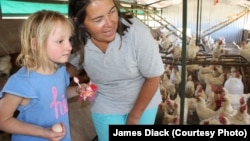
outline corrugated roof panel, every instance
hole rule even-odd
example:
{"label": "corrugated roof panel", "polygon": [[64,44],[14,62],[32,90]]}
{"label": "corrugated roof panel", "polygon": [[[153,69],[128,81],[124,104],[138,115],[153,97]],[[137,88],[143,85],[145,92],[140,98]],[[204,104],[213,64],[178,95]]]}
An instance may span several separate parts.
{"label": "corrugated roof panel", "polygon": [[30,14],[40,10],[50,10],[57,11],[63,14],[67,15],[68,11],[68,7],[67,3],[63,4],[64,3],[60,4],[49,3],[29,2],[14,1],[6,0],[2,0],[1,3],[1,8],[2,16],[4,17],[21,16],[26,15],[30,15]]}

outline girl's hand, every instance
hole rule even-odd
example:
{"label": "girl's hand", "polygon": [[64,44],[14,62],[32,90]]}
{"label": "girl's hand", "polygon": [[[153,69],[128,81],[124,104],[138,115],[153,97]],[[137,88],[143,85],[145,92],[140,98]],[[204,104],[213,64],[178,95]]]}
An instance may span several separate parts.
{"label": "girl's hand", "polygon": [[96,93],[98,89],[97,85],[93,84],[91,80],[88,84],[81,83],[83,84],[81,84],[79,83],[79,79],[77,77],[73,77],[74,82],[78,85],[77,90],[76,89],[77,93],[81,94],[80,95],[79,98],[79,102],[80,101],[84,100],[84,102],[87,98],[89,101],[93,101],[95,97]]}
{"label": "girl's hand", "polygon": [[85,100],[84,101],[86,100],[86,96],[87,90],[86,92],[88,85],[88,84],[83,83],[82,82],[81,87],[77,87],[77,91],[79,94],[79,101]]}
{"label": "girl's hand", "polygon": [[51,141],[59,141],[63,139],[66,134],[66,128],[64,124],[62,122],[61,124],[62,128],[62,132],[56,132],[51,129],[53,128],[48,129],[48,136],[49,134],[48,139]]}
{"label": "girl's hand", "polygon": [[88,85],[84,83],[80,84],[81,87],[78,86],[76,91],[78,91],[76,92],[80,94],[80,95],[85,92]]}
{"label": "girl's hand", "polygon": [[82,84],[79,90],[80,95],[79,100],[80,101],[84,100],[85,101],[87,100],[91,102],[92,101],[95,99],[95,96],[98,89],[96,85],[92,83],[88,83],[90,84]]}

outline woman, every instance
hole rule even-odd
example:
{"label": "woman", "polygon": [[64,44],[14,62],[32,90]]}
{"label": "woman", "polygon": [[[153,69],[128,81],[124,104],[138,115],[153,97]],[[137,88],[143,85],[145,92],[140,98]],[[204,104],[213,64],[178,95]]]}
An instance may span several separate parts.
{"label": "woman", "polygon": [[72,76],[77,74],[80,70],[84,69],[92,82],[98,86],[98,91],[94,100],[91,104],[91,110],[92,118],[98,137],[99,141],[108,141],[108,125],[115,124],[154,124],[155,119],[159,103],[162,101],[159,89],[160,77],[164,71],[163,64],[158,49],[158,45],[150,33],[150,29],[139,20],[119,11],[119,3],[115,0],[69,0],[69,16],[75,24],[75,37],[72,39],[74,51],[76,52],[76,57],[71,60],[68,70]]}

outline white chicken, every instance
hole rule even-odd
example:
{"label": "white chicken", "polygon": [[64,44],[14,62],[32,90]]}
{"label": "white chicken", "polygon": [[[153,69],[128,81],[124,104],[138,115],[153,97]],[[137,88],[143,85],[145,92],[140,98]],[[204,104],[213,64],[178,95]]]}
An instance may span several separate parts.
{"label": "white chicken", "polygon": [[226,74],[224,73],[223,73],[218,77],[217,77],[213,75],[205,75],[205,83],[210,83],[208,84],[219,86],[223,86],[224,82],[226,78]]}
{"label": "white chicken", "polygon": [[189,60],[194,60],[196,57],[200,49],[199,46],[196,45],[195,40],[196,42],[195,36],[192,36],[189,44],[187,47],[186,58]]}
{"label": "white chicken", "polygon": [[[196,110],[197,102],[196,98],[186,98],[185,96],[184,100],[185,98],[184,106],[184,110],[189,111],[187,112],[192,112]],[[176,98],[174,100],[175,102],[180,103],[181,101],[181,97],[180,99],[179,93]]]}
{"label": "white chicken", "polygon": [[4,75],[8,77],[10,76],[10,72],[12,68],[11,57],[10,55],[4,55],[6,56],[1,56],[0,59],[0,75]]}
{"label": "white chicken", "polygon": [[169,53],[169,49],[171,48],[172,44],[169,38],[165,36],[161,36],[160,45],[161,50],[164,52]]}
{"label": "white chicken", "polygon": [[[180,117],[180,102],[176,102],[175,100],[175,102],[171,104],[172,108],[174,109],[173,114],[174,115],[178,115],[176,116]],[[184,114],[183,112],[184,117],[183,120],[183,124],[186,125],[187,124],[188,112],[188,107],[187,107],[185,108],[184,109]]]}
{"label": "white chicken", "polygon": [[179,61],[182,56],[182,48],[178,45],[173,45],[172,51],[171,49],[173,61]]}
{"label": "white chicken", "polygon": [[215,65],[212,73],[215,75],[213,76],[219,77],[223,72],[223,66],[221,65]]}
{"label": "white chicken", "polygon": [[208,78],[210,75],[212,78],[213,74],[211,73],[203,73],[201,67],[197,72],[197,78],[202,85],[205,85],[206,83],[205,79],[208,74]]}
{"label": "white chicken", "polygon": [[200,68],[199,68],[202,74],[212,73],[215,77],[216,77],[220,76],[223,72],[223,68],[222,65],[210,65],[206,66],[200,66]]}
{"label": "white chicken", "polygon": [[228,95],[228,96],[231,100],[231,105],[235,108],[233,109],[238,109],[238,108],[240,104],[240,102],[239,102],[241,99],[243,97],[245,101],[249,101],[248,100],[250,97],[250,93],[245,94],[243,93],[237,94],[233,94],[229,93],[227,89],[223,87],[222,88],[222,94]]}
{"label": "white chicken", "polygon": [[222,40],[218,40],[213,48],[212,52],[212,56],[214,61],[217,61],[220,56],[224,54],[223,47],[223,41]]}
{"label": "white chicken", "polygon": [[164,65],[165,71],[164,73],[169,76],[171,72],[173,66],[169,64],[166,64]]}
{"label": "white chicken", "polygon": [[175,84],[171,82],[167,75],[164,73],[163,78],[160,85],[160,88],[163,99],[164,100],[167,98],[172,96],[176,94],[176,89]]}
{"label": "white chicken", "polygon": [[190,97],[188,98],[193,97],[194,97],[195,87],[194,81],[192,79],[192,75],[189,75],[185,85],[185,93],[186,97]]}
{"label": "white chicken", "polygon": [[196,111],[197,115],[200,120],[201,121],[205,120],[218,114],[218,112],[211,109],[207,107],[206,103],[203,97],[199,96],[195,97],[197,98],[197,102]]}
{"label": "white chicken", "polygon": [[163,102],[168,96],[166,90],[166,88],[163,84],[161,79],[160,87],[160,91],[162,98]]}
{"label": "white chicken", "polygon": [[238,53],[248,61],[250,61],[250,44],[249,43],[247,44],[246,42],[242,42],[241,45],[241,47],[239,47],[234,41],[233,43],[236,47],[237,45],[237,48],[241,51]]}
{"label": "white chicken", "polygon": [[249,125],[250,123],[250,116],[247,112],[247,104],[243,104],[243,106],[242,104],[236,114],[232,116],[228,116],[228,118],[231,124],[236,125]]}
{"label": "white chicken", "polygon": [[170,81],[175,84],[175,85],[178,90],[179,86],[180,82],[181,84],[181,73],[178,69],[177,67],[173,67],[171,71],[170,77]]}
{"label": "white chicken", "polygon": [[[185,98],[184,101],[185,99],[184,106],[184,115],[183,124],[186,125],[187,123],[188,118],[189,114],[194,112],[196,108],[196,99],[194,98]],[[172,110],[173,108],[173,113],[171,114],[176,115],[179,117],[180,117],[180,107],[181,99],[178,93],[176,97],[174,100],[170,100],[169,98],[168,102],[166,102],[171,108]]]}
{"label": "white chicken", "polygon": [[208,96],[208,98],[210,94],[213,93],[212,89],[212,85],[208,82],[206,80],[205,85],[205,92]]}
{"label": "white chicken", "polygon": [[162,27],[159,27],[160,32],[162,36],[166,36],[171,32],[164,27],[165,26],[160,26]]}
{"label": "white chicken", "polygon": [[204,38],[202,38],[202,43],[203,43],[205,47],[205,51],[208,53],[210,53],[212,50],[212,46],[214,43],[214,39],[210,36],[204,36]]}
{"label": "white chicken", "polygon": [[213,86],[208,83],[206,83],[205,93],[207,97],[206,101],[207,103],[207,107],[213,110],[217,110],[221,105],[220,103],[222,103],[219,101],[223,101],[219,98],[221,98],[220,94],[221,94],[221,91],[220,93],[219,95],[217,90],[216,92],[216,86]]}
{"label": "white chicken", "polygon": [[231,104],[231,100],[229,96],[227,95],[221,95],[222,97],[222,104],[220,108],[219,109],[220,113],[223,113],[225,116],[229,117],[227,116],[232,116],[236,114],[237,112],[237,110],[233,108]]}
{"label": "white chicken", "polygon": [[210,65],[206,66],[200,66],[199,68],[202,74],[207,73],[212,73],[214,71],[214,67],[216,66],[213,65]]}
{"label": "white chicken", "polygon": [[204,100],[207,100],[208,97],[203,88],[201,84],[198,84],[196,87],[194,94],[195,97],[200,96],[204,98]]}
{"label": "white chicken", "polygon": [[165,112],[169,113],[173,113],[173,110],[171,106],[170,105],[172,104],[168,103],[172,101],[168,101],[166,100],[164,101],[159,104],[158,110],[161,111],[163,112],[161,113],[165,113]]}
{"label": "white chicken", "polygon": [[215,104],[215,110],[219,109],[222,105],[222,98],[223,92],[222,87],[224,86],[219,86],[211,85],[211,89],[213,92],[213,96]]}
{"label": "white chicken", "polygon": [[178,115],[172,115],[166,112],[165,111],[163,118],[162,124],[165,125],[178,125],[179,123],[179,119]]}
{"label": "white chicken", "polygon": [[187,72],[190,74],[192,74],[199,70],[199,65],[197,64],[187,64],[186,67]]}
{"label": "white chicken", "polygon": [[213,110],[217,110],[219,106],[220,107],[222,105],[218,104],[219,100],[216,100],[215,94],[214,93],[210,93],[212,94],[209,94],[207,100],[206,101],[207,107]]}
{"label": "white chicken", "polygon": [[239,73],[240,75],[240,72],[238,68],[237,70],[235,66],[230,66],[230,70],[227,74],[227,79],[231,77],[237,77],[235,76]]}
{"label": "white chicken", "polygon": [[222,113],[218,114],[220,115],[216,115],[214,116],[209,118],[202,121],[201,120],[199,124],[202,125],[229,125],[231,124],[228,118]]}
{"label": "white chicken", "polygon": [[173,106],[175,102],[175,101],[169,98],[167,98],[164,103],[165,105],[166,103],[166,107],[165,111],[171,114],[173,114],[173,113],[175,109],[175,107]]}

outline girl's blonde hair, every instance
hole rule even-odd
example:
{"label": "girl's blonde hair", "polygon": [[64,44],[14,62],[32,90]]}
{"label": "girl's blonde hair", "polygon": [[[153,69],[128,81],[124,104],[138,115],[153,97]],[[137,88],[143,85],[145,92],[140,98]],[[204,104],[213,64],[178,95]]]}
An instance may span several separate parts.
{"label": "girl's blonde hair", "polygon": [[48,67],[49,69],[53,69],[57,67],[57,64],[55,67],[55,64],[50,61],[49,60],[46,53],[46,46],[49,35],[53,28],[55,28],[57,22],[60,21],[70,26],[73,35],[74,28],[72,22],[66,17],[62,14],[54,11],[44,10],[33,13],[27,20],[24,21],[24,22],[21,29],[20,40],[21,38],[21,51],[16,60],[17,65],[24,66],[28,70],[33,69],[37,69],[41,67],[44,69]]}

